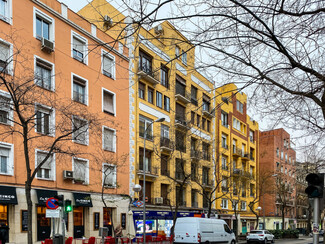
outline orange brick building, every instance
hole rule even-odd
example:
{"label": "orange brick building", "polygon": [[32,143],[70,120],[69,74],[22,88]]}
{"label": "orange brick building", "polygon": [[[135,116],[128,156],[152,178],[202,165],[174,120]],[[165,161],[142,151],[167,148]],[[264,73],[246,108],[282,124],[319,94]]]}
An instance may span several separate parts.
{"label": "orange brick building", "polygon": [[[271,194],[268,193],[261,196],[260,203],[262,208],[261,215],[262,217],[265,213],[266,222],[265,220],[266,229],[282,229],[282,208],[284,208],[284,229],[296,227],[296,216],[295,191],[296,193],[295,184],[295,172],[296,152],[291,146],[290,134],[281,128],[282,129],[277,129],[268,131],[260,132],[260,177],[265,177],[266,174],[273,179],[274,184],[273,189]],[[259,179],[261,183],[264,179]]]}
{"label": "orange brick building", "polygon": [[[45,217],[45,202],[47,198],[59,194],[72,201],[75,210],[67,216],[67,236],[79,237],[86,236],[97,236],[99,226],[107,226],[111,228],[113,223],[117,226],[127,215],[129,200],[120,194],[129,194],[129,168],[128,164],[129,142],[128,124],[129,114],[128,70],[129,65],[128,50],[122,43],[113,48],[114,39],[97,28],[56,0],[8,0],[0,2],[0,77],[11,81],[13,85],[22,84],[16,90],[30,92],[30,96],[24,98],[23,112],[29,120],[29,155],[31,170],[35,169],[47,154],[47,147],[64,134],[68,136],[57,145],[49,158],[35,173],[35,178],[32,184],[33,218],[33,244],[50,237],[51,227],[50,219]],[[0,173],[0,223],[9,226],[8,241],[16,243],[27,243],[26,211],[27,207],[25,193],[26,169],[23,140],[16,107],[11,106],[12,98],[3,83],[0,81],[0,156],[1,160]],[[85,130],[73,131],[77,124]],[[27,86],[35,90],[31,92],[26,90]],[[102,200],[102,188],[105,205]]]}

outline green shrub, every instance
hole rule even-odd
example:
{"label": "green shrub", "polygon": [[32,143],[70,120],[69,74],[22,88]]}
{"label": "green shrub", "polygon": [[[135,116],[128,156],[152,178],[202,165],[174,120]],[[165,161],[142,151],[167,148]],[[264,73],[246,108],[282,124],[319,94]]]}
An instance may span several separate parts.
{"label": "green shrub", "polygon": [[274,235],[276,239],[287,238],[298,238],[299,236],[299,230],[295,229],[289,229],[285,230],[270,230],[268,231]]}

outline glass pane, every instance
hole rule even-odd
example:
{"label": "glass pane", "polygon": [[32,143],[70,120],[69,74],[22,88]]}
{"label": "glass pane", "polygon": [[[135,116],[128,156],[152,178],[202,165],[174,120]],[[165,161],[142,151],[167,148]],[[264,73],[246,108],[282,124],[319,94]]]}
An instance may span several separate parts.
{"label": "glass pane", "polygon": [[48,40],[49,40],[49,24],[43,21],[43,37]]}
{"label": "glass pane", "polygon": [[7,162],[8,158],[3,156],[1,156],[1,173],[7,173]]}
{"label": "glass pane", "polygon": [[36,18],[36,36],[40,38],[42,37],[42,20],[40,18]]}

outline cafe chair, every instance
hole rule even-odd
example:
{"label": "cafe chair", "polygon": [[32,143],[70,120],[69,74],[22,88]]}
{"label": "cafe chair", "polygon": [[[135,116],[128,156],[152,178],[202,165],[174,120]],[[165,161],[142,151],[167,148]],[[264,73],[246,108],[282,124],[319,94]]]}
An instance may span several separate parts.
{"label": "cafe chair", "polygon": [[73,242],[73,237],[69,237],[65,242],[65,244],[72,244]]}
{"label": "cafe chair", "polygon": [[88,244],[95,244],[96,242],[96,241],[95,237],[90,237],[88,241]]}

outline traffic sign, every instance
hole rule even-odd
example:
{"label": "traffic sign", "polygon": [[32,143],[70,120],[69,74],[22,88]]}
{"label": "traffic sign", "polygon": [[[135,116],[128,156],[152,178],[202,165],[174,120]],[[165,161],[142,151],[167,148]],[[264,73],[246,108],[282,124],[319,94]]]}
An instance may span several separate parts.
{"label": "traffic sign", "polygon": [[60,210],[58,209],[46,209],[46,218],[60,218]]}
{"label": "traffic sign", "polygon": [[58,202],[58,200],[56,198],[52,197],[50,198],[46,201],[46,205],[48,209],[57,209],[59,207]]}
{"label": "traffic sign", "polygon": [[137,207],[142,207],[143,206],[143,202],[138,200],[134,202],[133,201],[133,205]]}

